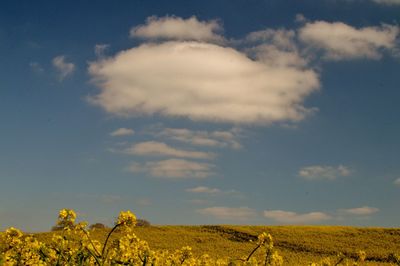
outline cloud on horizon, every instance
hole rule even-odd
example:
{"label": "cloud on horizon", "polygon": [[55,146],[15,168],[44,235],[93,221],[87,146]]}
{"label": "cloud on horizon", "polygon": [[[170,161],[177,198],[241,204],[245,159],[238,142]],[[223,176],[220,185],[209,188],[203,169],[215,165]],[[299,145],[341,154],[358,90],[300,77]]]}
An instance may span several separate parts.
{"label": "cloud on horizon", "polygon": [[316,223],[329,220],[333,218],[329,215],[323,212],[298,213],[289,211],[277,210],[267,210],[263,212],[264,216],[265,217],[271,219],[278,222],[284,223],[301,224]]}
{"label": "cloud on horizon", "polygon": [[362,207],[346,209],[342,209],[338,211],[341,212],[353,215],[357,215],[361,216],[370,215],[375,213],[379,211],[379,209],[374,207],[364,206]]}

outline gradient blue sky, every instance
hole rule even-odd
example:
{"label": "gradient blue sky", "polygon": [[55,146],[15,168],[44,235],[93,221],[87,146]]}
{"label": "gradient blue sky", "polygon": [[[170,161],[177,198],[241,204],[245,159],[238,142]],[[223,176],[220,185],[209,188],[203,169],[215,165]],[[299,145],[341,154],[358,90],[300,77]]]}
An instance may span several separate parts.
{"label": "gradient blue sky", "polygon": [[31,231],[47,230],[54,224],[59,208],[73,208],[83,220],[111,224],[119,211],[128,209],[155,224],[335,224],[369,226],[399,226],[400,168],[398,153],[400,149],[400,87],[400,2],[396,0],[324,0],[134,1],[0,1],[0,229],[12,226]]}

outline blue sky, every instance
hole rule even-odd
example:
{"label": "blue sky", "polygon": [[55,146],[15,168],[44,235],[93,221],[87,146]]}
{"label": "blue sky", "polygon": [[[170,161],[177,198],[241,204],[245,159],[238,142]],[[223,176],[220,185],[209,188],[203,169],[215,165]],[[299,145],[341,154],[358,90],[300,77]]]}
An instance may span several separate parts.
{"label": "blue sky", "polygon": [[398,226],[400,219],[398,204],[400,200],[400,170],[398,158],[400,127],[398,120],[400,92],[400,2],[396,0],[312,0],[156,1],[1,1],[0,9],[0,230],[12,225],[32,232],[48,230],[54,223],[59,209],[71,208],[77,211],[82,220],[111,224],[119,211],[128,209],[155,224],[333,224],[367,226]]}

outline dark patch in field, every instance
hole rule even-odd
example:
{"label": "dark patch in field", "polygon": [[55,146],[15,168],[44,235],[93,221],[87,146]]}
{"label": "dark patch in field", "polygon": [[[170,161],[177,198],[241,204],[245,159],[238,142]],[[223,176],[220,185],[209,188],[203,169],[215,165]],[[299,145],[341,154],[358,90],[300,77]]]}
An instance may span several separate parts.
{"label": "dark patch in field", "polygon": [[253,241],[257,239],[257,236],[232,229],[221,226],[213,225],[208,225],[204,226],[201,226],[201,230],[204,231],[209,232],[216,233],[220,235],[229,240],[237,242],[246,242]]}

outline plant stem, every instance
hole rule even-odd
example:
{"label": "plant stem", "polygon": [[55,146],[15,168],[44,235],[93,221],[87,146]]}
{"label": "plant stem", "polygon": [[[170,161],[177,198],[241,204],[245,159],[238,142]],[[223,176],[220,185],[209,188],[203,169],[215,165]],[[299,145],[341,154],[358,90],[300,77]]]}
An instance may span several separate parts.
{"label": "plant stem", "polygon": [[122,224],[116,224],[112,229],[107,236],[106,240],[103,246],[103,248],[101,254],[103,260],[104,252],[105,252],[108,241],[111,235],[116,229],[116,228],[120,226]]}
{"label": "plant stem", "polygon": [[254,253],[258,248],[260,248],[261,245],[258,245],[249,255],[246,260],[246,261],[250,261],[249,260]]}

